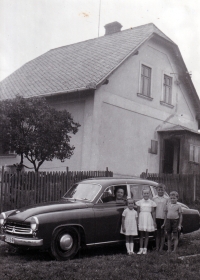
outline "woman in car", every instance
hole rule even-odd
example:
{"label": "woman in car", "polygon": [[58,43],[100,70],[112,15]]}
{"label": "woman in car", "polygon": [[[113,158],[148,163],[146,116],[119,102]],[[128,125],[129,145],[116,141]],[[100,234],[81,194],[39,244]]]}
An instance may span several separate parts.
{"label": "woman in car", "polygon": [[126,197],[124,188],[123,188],[119,186],[120,187],[115,188],[114,192],[114,196],[106,198],[108,199],[105,199],[109,201],[105,201],[104,199],[104,202],[113,203],[123,203],[123,205],[126,201]]}

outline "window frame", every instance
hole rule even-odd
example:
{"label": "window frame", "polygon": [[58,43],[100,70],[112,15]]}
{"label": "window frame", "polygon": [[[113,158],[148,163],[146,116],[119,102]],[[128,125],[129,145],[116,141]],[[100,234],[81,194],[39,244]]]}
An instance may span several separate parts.
{"label": "window frame", "polygon": [[[141,63],[140,78],[140,90],[139,92],[143,95],[147,97],[151,97],[151,92],[152,76],[152,68],[148,66],[143,63]],[[149,81],[147,83],[147,94],[144,89],[145,87],[145,81]],[[151,74],[147,75],[145,74],[145,70],[146,70]]]}
{"label": "window frame", "polygon": [[3,152],[2,146],[0,143],[0,157],[16,157],[17,155],[15,151],[13,151]]}
{"label": "window frame", "polygon": [[[159,102],[163,105],[165,105],[171,108],[175,107],[173,105],[173,78],[169,73],[163,72],[162,77],[162,100]],[[165,84],[165,77],[169,78],[170,82],[170,84],[169,86],[166,82]],[[166,89],[168,88],[170,93],[169,93],[167,97]]]}
{"label": "window frame", "polygon": [[[102,193],[96,203],[97,204],[101,203],[106,205],[110,203],[106,202],[104,202],[103,199],[105,198],[102,198],[105,192],[107,192],[108,189],[112,188],[112,195],[109,195],[114,198],[114,194],[115,190],[121,187],[126,189],[125,194],[126,197],[128,197],[128,186],[127,184],[123,184],[119,183],[119,184],[110,185],[106,187],[106,188]],[[118,203],[114,203],[116,202],[112,203],[118,205]]]}
{"label": "window frame", "polygon": [[[139,76],[138,91],[137,96],[145,99],[151,101],[153,100],[152,96],[152,92],[153,76],[153,66],[143,61],[140,61],[140,67]],[[143,67],[145,67],[151,70],[149,79],[150,79],[149,91],[149,95],[148,95],[143,92],[142,93],[142,89],[143,77],[142,79],[143,71]]]}
{"label": "window frame", "polygon": [[192,163],[200,164],[200,146],[194,144],[190,144],[189,151],[189,162],[194,162]]}

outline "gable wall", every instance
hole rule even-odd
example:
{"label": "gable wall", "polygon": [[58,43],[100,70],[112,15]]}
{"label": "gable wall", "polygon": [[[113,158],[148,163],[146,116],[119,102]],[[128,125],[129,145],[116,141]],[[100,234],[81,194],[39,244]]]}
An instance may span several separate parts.
{"label": "gable wall", "polygon": [[[173,118],[175,123],[181,123],[188,128],[197,129],[197,123],[195,119],[195,112],[189,93],[183,84],[177,85],[176,83],[178,79],[177,75],[170,73],[175,73],[179,74],[182,69],[177,65],[171,52],[163,46],[159,45],[154,41],[150,40],[139,49],[139,54],[132,56],[125,62],[110,76],[108,85],[106,85],[106,91],[143,105],[145,105],[151,109],[159,109],[161,116],[163,111],[170,115],[174,114]],[[137,93],[140,92],[140,65],[143,64],[152,68],[152,76],[151,93],[152,101],[146,100],[137,96]],[[173,102],[174,108],[172,109],[161,105],[160,102],[162,98],[162,86],[164,73],[170,76],[173,78]]]}
{"label": "gable wall", "polygon": [[[99,170],[107,166],[116,174],[130,175],[139,175],[147,169],[151,173],[159,173],[160,153],[160,146],[157,154],[152,154],[148,152],[151,145],[151,140],[159,140],[157,130],[167,127],[171,127],[178,124],[192,129],[197,130],[198,125],[195,116],[193,104],[188,95],[187,89],[182,85],[176,84],[177,76],[169,73],[179,73],[180,67],[174,59],[172,54],[168,49],[152,40],[151,40],[139,49],[139,54],[132,56],[119,67],[109,78],[109,83],[100,87],[96,92],[94,105],[96,117],[94,115],[95,129],[93,137],[97,140],[93,144],[92,149],[92,153],[91,164]],[[140,66],[142,63],[152,68],[152,101],[147,100],[138,96],[140,75]],[[173,77],[173,109],[160,104],[162,97],[162,85],[164,73]]]}

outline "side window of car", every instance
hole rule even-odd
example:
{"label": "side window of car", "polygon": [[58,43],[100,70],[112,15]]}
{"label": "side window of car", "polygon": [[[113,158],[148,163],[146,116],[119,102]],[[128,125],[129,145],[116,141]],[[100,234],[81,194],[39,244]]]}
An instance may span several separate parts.
{"label": "side window of car", "polygon": [[127,197],[127,185],[113,185],[115,186],[111,186],[107,188],[106,189],[103,193],[99,201],[97,202],[99,203],[103,203],[101,202],[105,203],[116,202],[116,193],[118,189],[123,189],[124,191],[124,195],[123,199],[126,199]]}
{"label": "side window of car", "polygon": [[130,187],[130,191],[131,195],[135,200],[139,200],[143,198],[142,191],[144,189],[148,189],[149,191],[149,198],[152,199],[153,195],[152,196],[152,192],[149,185],[137,184],[131,184]]}
{"label": "side window of car", "polygon": [[103,193],[101,197],[102,202],[104,203],[114,200],[114,186],[111,186],[107,188]]}

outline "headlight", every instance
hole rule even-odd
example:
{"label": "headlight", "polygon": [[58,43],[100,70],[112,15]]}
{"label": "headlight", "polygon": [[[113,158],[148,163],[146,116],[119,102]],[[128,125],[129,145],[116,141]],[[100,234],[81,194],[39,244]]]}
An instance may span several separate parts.
{"label": "headlight", "polygon": [[39,225],[39,221],[37,217],[36,218],[35,216],[31,218],[30,225],[31,229],[34,231],[38,230]]}
{"label": "headlight", "polygon": [[0,226],[3,226],[5,222],[6,218],[6,216],[4,212],[3,211],[0,215]]}

